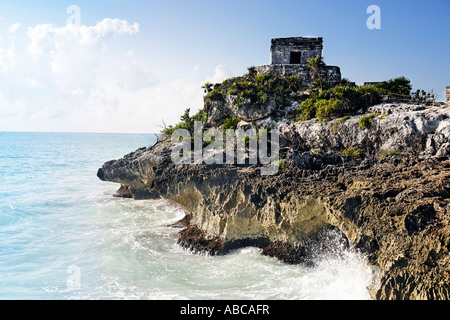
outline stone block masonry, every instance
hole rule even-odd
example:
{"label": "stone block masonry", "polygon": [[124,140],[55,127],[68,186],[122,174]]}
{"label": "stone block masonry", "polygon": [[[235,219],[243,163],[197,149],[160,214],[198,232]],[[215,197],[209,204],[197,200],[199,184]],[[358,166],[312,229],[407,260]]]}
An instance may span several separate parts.
{"label": "stone block masonry", "polygon": [[288,64],[307,65],[309,60],[317,56],[322,56],[323,44],[323,38],[312,38],[297,37],[293,38],[280,38],[272,39],[271,44],[272,64],[275,65],[279,64],[284,65]]}
{"label": "stone block masonry", "polygon": [[[256,67],[256,71],[259,73],[265,73],[269,72],[274,73],[280,73],[286,76],[298,75],[303,77],[307,83],[311,83],[310,70],[308,66],[308,61],[317,56],[322,56],[323,44],[323,38],[290,37],[292,38],[277,38],[271,40],[271,47],[272,63],[269,65],[265,65]],[[339,67],[326,65],[321,71],[322,77],[326,78],[330,81],[336,83],[341,81],[341,72]]]}
{"label": "stone block masonry", "polygon": [[446,89],[446,104],[450,106],[450,86],[447,86]]}

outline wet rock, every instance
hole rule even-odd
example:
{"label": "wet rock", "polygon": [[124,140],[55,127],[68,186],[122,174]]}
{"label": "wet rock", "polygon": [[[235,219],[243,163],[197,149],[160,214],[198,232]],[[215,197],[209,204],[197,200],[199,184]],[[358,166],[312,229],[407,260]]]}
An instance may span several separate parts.
{"label": "wet rock", "polygon": [[121,186],[113,195],[114,197],[127,198],[133,198],[133,195],[131,191],[128,186],[121,185]]}
{"label": "wet rock", "polygon": [[[368,262],[381,270],[379,286],[370,289],[374,299],[450,299],[450,162],[448,156],[450,136],[449,107],[428,107],[421,105],[378,105],[369,110],[380,114],[367,129],[359,126],[358,121],[362,114],[355,115],[345,121],[336,120],[320,123],[313,120],[299,123],[272,122],[280,132],[282,169],[275,176],[262,176],[260,165],[175,165],[171,160],[171,141],[163,140],[152,148],[142,148],[118,160],[107,162],[97,173],[101,180],[119,183],[136,198],[161,197],[181,207],[186,213],[186,219],[175,226],[181,228],[178,244],[195,252],[213,254],[225,254],[238,247],[251,246],[262,248],[262,253],[289,263],[310,263],[314,252],[331,252],[342,244],[338,241],[325,240],[313,241],[326,231],[337,230],[349,246],[360,250],[367,255]],[[343,149],[357,147],[362,149],[361,155],[354,157],[342,157]],[[233,114],[232,109],[223,106],[224,110],[215,109],[220,116]],[[244,126],[257,126],[250,116]]]}

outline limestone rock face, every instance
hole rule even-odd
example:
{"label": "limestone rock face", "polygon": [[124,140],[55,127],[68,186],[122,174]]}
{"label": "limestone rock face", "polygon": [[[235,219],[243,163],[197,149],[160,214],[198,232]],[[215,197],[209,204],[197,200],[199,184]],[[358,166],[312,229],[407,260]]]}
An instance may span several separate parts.
{"label": "limestone rock face", "polygon": [[[175,165],[171,159],[172,143],[165,139],[151,147],[139,149],[121,159],[107,162],[97,173],[101,180],[115,182],[127,188],[136,199],[161,197],[182,207],[187,216],[179,225],[183,226],[179,239],[180,245],[198,251],[206,251],[212,254],[226,254],[229,250],[245,246],[263,247],[263,253],[277,257],[289,263],[301,263],[308,252],[309,243],[319,239],[324,230],[336,230],[343,235],[349,246],[359,249],[366,254],[369,262],[380,269],[380,284],[370,291],[374,299],[450,299],[450,162],[449,157],[450,107],[426,107],[422,105],[385,104],[372,107],[363,114],[355,115],[347,119],[337,119],[323,123],[308,121],[299,123],[277,122],[272,119],[254,120],[262,115],[238,114],[251,125],[257,126],[264,121],[280,131],[283,168],[275,176],[261,176],[259,165]],[[377,113],[367,128],[361,128],[358,120],[369,113]],[[223,118],[225,112],[233,113],[233,108],[216,105],[216,115]],[[362,150],[353,157],[343,155],[343,150],[354,147]]]}
{"label": "limestone rock face", "polygon": [[283,124],[278,129],[286,136],[290,136],[300,143],[303,149],[311,149],[341,151],[347,148],[358,147],[374,154],[378,154],[394,152],[403,153],[409,156],[416,156],[425,155],[441,157],[447,155],[450,135],[450,108],[435,107],[426,108],[422,105],[383,104],[369,108],[368,113],[379,115],[372,119],[369,128],[361,128],[358,121],[367,114],[355,115],[344,121],[338,119],[325,123],[318,123],[314,119],[294,124]]}
{"label": "limestone rock face", "polygon": [[419,161],[402,158],[391,158],[382,161],[371,168],[339,177],[345,186],[345,191],[324,198],[328,212],[328,220],[348,237],[350,243],[367,253],[370,262],[381,268],[381,286],[372,292],[376,299],[448,299],[450,292],[449,278],[450,274],[450,228],[449,224],[450,204],[450,160],[441,161],[434,159]]}
{"label": "limestone rock face", "polygon": [[207,123],[212,126],[223,123],[223,119],[233,116],[237,117],[243,121],[254,121],[266,118],[273,114],[280,109],[285,109],[285,107],[278,105],[273,97],[269,98],[267,102],[263,105],[252,105],[249,101],[245,101],[243,106],[237,107],[235,102],[236,96],[224,95],[224,101],[217,102],[213,102],[210,109]]}

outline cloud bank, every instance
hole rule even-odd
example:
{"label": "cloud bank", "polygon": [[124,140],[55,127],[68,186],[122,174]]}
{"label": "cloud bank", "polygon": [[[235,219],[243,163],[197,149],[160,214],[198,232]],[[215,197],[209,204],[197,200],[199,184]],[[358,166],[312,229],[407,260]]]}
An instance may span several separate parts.
{"label": "cloud bank", "polygon": [[135,58],[135,48],[121,46],[122,40],[140,33],[139,24],[117,19],[106,18],[91,26],[71,24],[61,27],[50,24],[40,24],[26,28],[19,23],[11,25],[8,29],[9,37],[0,37],[0,121],[0,130],[43,131],[125,132],[158,132],[164,120],[166,124],[177,122],[182,110],[189,107],[193,109],[203,106],[201,85],[206,82],[221,82],[231,74],[223,65],[217,66],[211,76],[200,79],[198,75],[199,65],[192,69],[192,80],[175,79],[162,81],[145,62]]}

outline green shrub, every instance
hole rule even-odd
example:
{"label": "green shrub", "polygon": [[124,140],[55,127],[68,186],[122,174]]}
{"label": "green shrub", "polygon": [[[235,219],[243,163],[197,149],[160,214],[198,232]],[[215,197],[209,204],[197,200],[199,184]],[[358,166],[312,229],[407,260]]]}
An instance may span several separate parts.
{"label": "green shrub", "polygon": [[316,99],[312,98],[308,98],[300,104],[298,109],[297,110],[298,117],[297,120],[299,121],[311,119],[315,117],[316,113],[315,103]]}
{"label": "green shrub", "polygon": [[224,130],[231,129],[236,129],[237,125],[240,121],[240,119],[236,117],[232,117],[224,120],[224,124],[223,126]]}
{"label": "green shrub", "polygon": [[288,170],[288,168],[284,163],[282,160],[278,160],[273,162],[270,164],[278,167],[283,170]]}
{"label": "green shrub", "polygon": [[342,154],[345,157],[359,157],[362,152],[362,150],[360,148],[356,147],[352,147],[344,150]]}
{"label": "green shrub", "polygon": [[207,120],[207,113],[204,109],[200,109],[198,113],[193,116],[192,119],[194,121],[202,121],[200,122],[205,123]]}
{"label": "green shrub", "polygon": [[230,88],[228,88],[227,93],[228,95],[235,96],[239,93],[238,89],[234,87]]}
{"label": "green shrub", "polygon": [[222,93],[217,89],[213,89],[213,90],[209,92],[207,96],[210,100],[215,101],[220,101],[223,97]]}
{"label": "green shrub", "polygon": [[180,118],[181,122],[174,126],[171,125],[161,131],[165,135],[171,136],[175,130],[180,129],[186,129],[192,134],[194,130],[194,123],[195,121],[199,121],[206,122],[207,118],[207,113],[204,109],[200,109],[197,114],[196,114],[192,117],[190,117],[190,108],[186,109],[185,109],[184,113]]}
{"label": "green shrub", "polygon": [[432,89],[429,93],[424,90],[417,89],[413,94],[412,92],[412,99],[416,101],[424,102],[428,104],[434,103],[436,100],[437,96]]}
{"label": "green shrub", "polygon": [[369,114],[371,115],[362,116],[358,122],[360,127],[364,129],[368,129],[369,128],[371,124],[371,120],[376,117],[380,115],[378,114]]}
{"label": "green shrub", "polygon": [[213,101],[219,101],[227,94],[235,97],[235,106],[239,108],[246,103],[250,103],[253,105],[263,105],[271,98],[275,99],[277,103],[283,105],[289,103],[291,99],[296,97],[297,93],[303,88],[306,88],[303,83],[303,78],[299,76],[292,76],[288,77],[281,74],[267,73],[257,74],[255,67],[248,68],[249,73],[244,76],[225,80],[220,84],[214,85],[214,89],[207,93],[205,97],[205,106],[210,106]]}
{"label": "green shrub", "polygon": [[344,122],[349,119],[351,118],[351,117],[347,115],[348,116],[345,116],[341,118],[338,120],[337,121],[342,123],[343,122]]}
{"label": "green shrub", "polygon": [[237,96],[235,100],[235,106],[238,108],[242,107],[243,105],[244,107],[245,101],[241,96]]}
{"label": "green shrub", "polygon": [[345,113],[350,113],[362,109],[381,102],[382,94],[382,90],[378,88],[373,87],[353,86],[344,85],[340,84],[322,94],[328,94],[332,97],[341,101],[342,103],[342,111]]}
{"label": "green shrub", "polygon": [[407,157],[407,156],[399,152],[394,151],[392,152],[385,152],[381,153],[380,158],[380,160],[385,158],[398,156],[401,157]]}
{"label": "green shrub", "polygon": [[252,66],[248,68],[248,72],[249,76],[255,76],[257,72],[256,69],[256,67],[254,66]]}
{"label": "green shrub", "polygon": [[328,100],[322,99],[315,101],[316,115],[316,116],[320,122],[331,117],[332,116],[337,115],[340,113],[341,103],[339,100],[333,99]]}
{"label": "green shrub", "polygon": [[382,94],[382,90],[374,87],[363,87],[340,84],[330,89],[319,92],[311,91],[310,93],[310,97],[301,103],[297,111],[299,121],[306,120],[316,117],[321,121],[326,118],[353,113],[361,109],[381,102]]}
{"label": "green shrub", "polygon": [[401,76],[403,77],[399,77],[392,79],[376,84],[376,87],[382,89],[385,94],[391,95],[394,97],[403,98],[407,100],[411,99],[411,94],[412,86],[410,80],[405,77]]}

